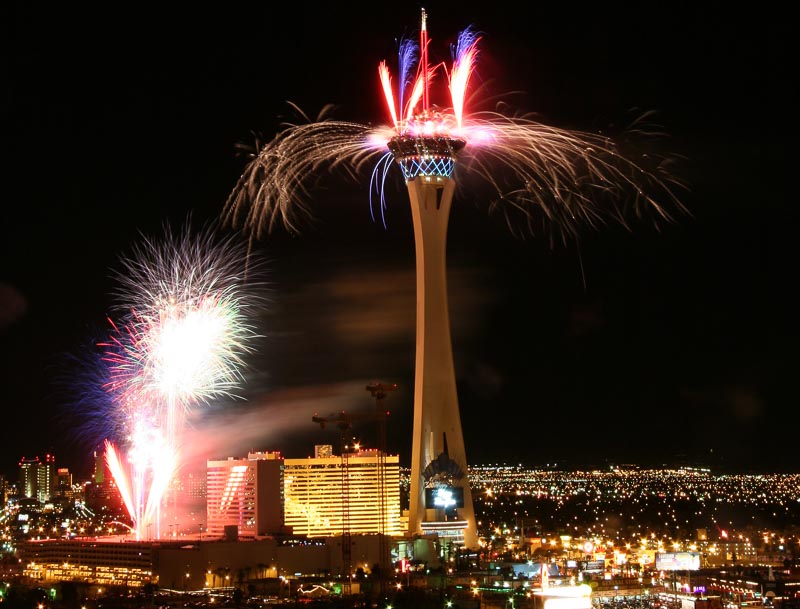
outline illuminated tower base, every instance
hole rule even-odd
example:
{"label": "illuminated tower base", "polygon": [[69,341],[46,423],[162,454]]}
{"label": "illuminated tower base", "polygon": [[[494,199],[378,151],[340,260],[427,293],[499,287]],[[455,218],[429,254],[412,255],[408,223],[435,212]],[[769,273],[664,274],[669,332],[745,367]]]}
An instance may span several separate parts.
{"label": "illuminated tower base", "polygon": [[449,323],[446,275],[446,241],[449,216],[455,185],[451,178],[456,152],[465,146],[463,140],[439,137],[414,138],[399,136],[390,141],[389,147],[404,172],[412,209],[416,252],[416,343],[414,413],[409,510],[409,534],[436,533],[468,548],[477,548],[477,532],[457,395]]}

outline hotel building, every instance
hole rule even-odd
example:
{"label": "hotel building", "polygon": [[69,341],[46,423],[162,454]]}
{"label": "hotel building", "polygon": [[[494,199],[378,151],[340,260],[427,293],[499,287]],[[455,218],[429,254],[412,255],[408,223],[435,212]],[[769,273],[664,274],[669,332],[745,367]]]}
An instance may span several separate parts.
{"label": "hotel building", "polygon": [[359,450],[342,456],[334,455],[329,445],[320,445],[315,448],[315,458],[284,459],[284,521],[297,534],[317,537],[341,534],[382,533],[390,538],[404,535],[407,524],[401,519],[399,455],[382,455],[377,449]]}
{"label": "hotel building", "polygon": [[324,537],[342,534],[381,533],[392,538],[404,534],[406,525],[401,519],[399,455],[382,455],[377,449],[359,450],[346,454],[345,458],[334,454],[329,445],[315,446],[315,457],[289,459],[276,452],[250,452],[247,457],[208,461],[206,478],[207,534],[209,538],[231,538],[235,529],[236,538],[257,538],[286,532],[311,537]]}
{"label": "hotel building", "polygon": [[207,534],[211,537],[255,538],[281,532],[283,524],[283,460],[279,452],[252,452],[245,458],[207,461],[206,491],[207,515]]}

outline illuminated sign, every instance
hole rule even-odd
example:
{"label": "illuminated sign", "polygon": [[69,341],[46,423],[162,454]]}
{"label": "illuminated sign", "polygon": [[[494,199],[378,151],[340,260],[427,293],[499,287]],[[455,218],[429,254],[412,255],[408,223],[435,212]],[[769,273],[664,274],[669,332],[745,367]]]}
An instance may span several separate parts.
{"label": "illuminated sign", "polygon": [[668,571],[685,570],[700,570],[700,553],[694,552],[677,552],[673,553],[656,553],[656,569]]}
{"label": "illuminated sign", "polygon": [[425,508],[447,509],[460,508],[464,508],[463,488],[457,487],[439,487],[433,488],[425,489]]}
{"label": "illuminated sign", "polygon": [[549,598],[545,599],[543,605],[544,609],[591,609],[592,605],[590,597],[586,596],[587,597],[563,598]]}
{"label": "illuminated sign", "polygon": [[578,586],[567,586],[545,589],[534,591],[535,605],[538,609],[592,609],[591,594],[591,588],[585,584]]}

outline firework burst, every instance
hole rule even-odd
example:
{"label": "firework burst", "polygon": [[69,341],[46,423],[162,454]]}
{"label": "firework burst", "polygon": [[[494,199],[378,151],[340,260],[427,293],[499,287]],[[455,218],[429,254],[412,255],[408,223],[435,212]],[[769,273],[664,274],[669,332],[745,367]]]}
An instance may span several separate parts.
{"label": "firework burst", "polygon": [[159,241],[145,238],[122,263],[122,269],[117,275],[120,285],[116,294],[123,321],[118,323],[110,320],[112,330],[107,341],[100,343],[109,373],[105,388],[112,395],[122,442],[128,448],[123,455],[111,441],[106,441],[106,460],[132,519],[137,537],[142,535],[144,527],[155,523],[158,536],[159,505],[179,464],[184,419],[195,404],[230,395],[243,381],[244,356],[253,350],[252,344],[257,335],[249,319],[260,299],[254,283],[245,281],[245,273],[257,270],[245,246],[231,237],[221,240],[209,229],[194,237],[188,227],[181,235],[175,235],[167,227],[165,238]]}
{"label": "firework burst", "polygon": [[122,270],[116,275],[120,286],[116,294],[120,310],[125,314],[123,326],[114,325],[112,340],[115,348],[109,351],[108,358],[112,365],[111,389],[126,394],[131,392],[188,409],[195,404],[231,393],[241,386],[244,357],[252,351],[251,341],[258,336],[250,322],[259,299],[245,277],[250,258],[245,247],[233,238],[219,239],[209,229],[194,237],[188,229],[176,236],[167,228],[165,237],[159,241],[147,238],[134,248],[132,255],[122,260]]}
{"label": "firework burst", "polygon": [[[390,123],[376,126],[331,119],[329,105],[313,121],[295,106],[300,120],[284,124],[274,138],[251,152],[251,158],[225,204],[223,218],[233,226],[243,226],[255,239],[279,225],[298,233],[301,219],[312,215],[308,205],[312,189],[325,169],[356,181],[370,176],[370,208],[382,216],[386,207],[385,184],[395,162],[401,165],[406,182],[420,173],[438,172],[448,175],[456,170],[458,187],[487,200],[491,210],[505,212],[510,230],[517,232],[546,230],[563,238],[575,236],[581,224],[596,227],[612,219],[625,225],[630,216],[669,220],[675,212],[687,213],[677,194],[684,186],[672,174],[670,157],[624,150],[621,142],[606,135],[549,126],[502,103],[489,110],[470,111],[467,103],[469,88],[478,61],[481,36],[469,28],[461,32],[452,48],[452,63],[429,66],[426,18],[423,10],[420,44],[405,38],[399,45],[397,88],[386,60],[378,65],[378,77]],[[448,99],[442,108],[429,102],[429,87],[439,81],[447,82]],[[634,136],[656,136],[644,129],[644,115],[624,134],[629,144]],[[422,166],[403,162],[412,154],[421,160]],[[445,147],[438,151],[430,143]]]}

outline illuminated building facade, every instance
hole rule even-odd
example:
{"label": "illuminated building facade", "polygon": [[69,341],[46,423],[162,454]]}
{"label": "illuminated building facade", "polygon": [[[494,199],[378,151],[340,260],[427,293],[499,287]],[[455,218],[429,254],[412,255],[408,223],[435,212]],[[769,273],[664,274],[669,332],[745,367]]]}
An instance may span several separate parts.
{"label": "illuminated building facade", "polygon": [[23,457],[19,463],[19,490],[21,495],[27,498],[33,498],[37,496],[38,472],[38,466],[40,462],[39,457],[29,458]]}
{"label": "illuminated building facade", "polygon": [[99,485],[103,484],[108,480],[112,479],[106,459],[104,450],[98,450],[100,449],[94,451],[93,455],[94,461],[93,479],[95,484]]}
{"label": "illuminated building facade", "polygon": [[56,479],[55,483],[56,493],[59,495],[65,495],[72,489],[72,476],[68,468],[58,468],[56,472]]}
{"label": "illuminated building facade", "polygon": [[40,502],[44,502],[49,501],[54,492],[56,484],[56,470],[55,457],[50,454],[46,454],[44,458],[39,464],[37,470],[37,497]]}
{"label": "illuminated building facade", "polygon": [[39,540],[23,542],[20,546],[20,559],[24,567],[24,575],[34,580],[44,582],[67,581],[81,581],[98,585],[139,587],[153,580],[153,556],[154,546],[148,543],[127,541],[123,542],[74,540]]}
{"label": "illuminated building facade", "polygon": [[[72,581],[111,587],[139,588],[148,583],[178,590],[199,590],[211,588],[229,588],[235,583],[242,585],[250,579],[264,583],[264,578],[275,578],[298,574],[313,576],[342,572],[340,538],[331,537],[312,540],[297,538],[268,538],[227,542],[223,540],[201,541],[196,537],[172,541],[161,540],[154,542],[115,538],[52,539],[22,542],[19,547],[19,557],[23,566],[23,574],[41,586],[61,581]],[[378,564],[381,550],[379,535],[353,536],[353,553],[368,565]]]}
{"label": "illuminated building facade", "polygon": [[404,534],[405,524],[401,520],[399,455],[381,455],[375,448],[348,453],[345,459],[333,454],[331,450],[315,450],[316,458],[284,459],[285,525],[292,527],[293,533],[315,537],[341,534],[346,524],[351,534],[378,533],[393,537]]}
{"label": "illuminated building facade", "polygon": [[256,452],[243,459],[207,460],[206,484],[207,534],[212,537],[222,537],[235,526],[238,537],[253,538],[279,532],[283,524],[283,460],[279,452]]}
{"label": "illuminated building facade", "polygon": [[105,483],[95,484],[87,483],[84,487],[84,493],[86,506],[93,511],[107,511],[110,513],[116,513],[123,517],[127,513],[119,489],[111,478],[106,478]]}
{"label": "illuminated building facade", "polygon": [[55,490],[57,478],[56,473],[55,457],[50,454],[46,454],[43,460],[38,457],[30,458],[23,457],[19,463],[19,491],[27,498],[34,498],[41,502],[49,501]]}
{"label": "illuminated building facade", "polygon": [[190,471],[184,478],[184,489],[187,496],[193,499],[200,499],[205,500],[206,494],[207,477]]}

